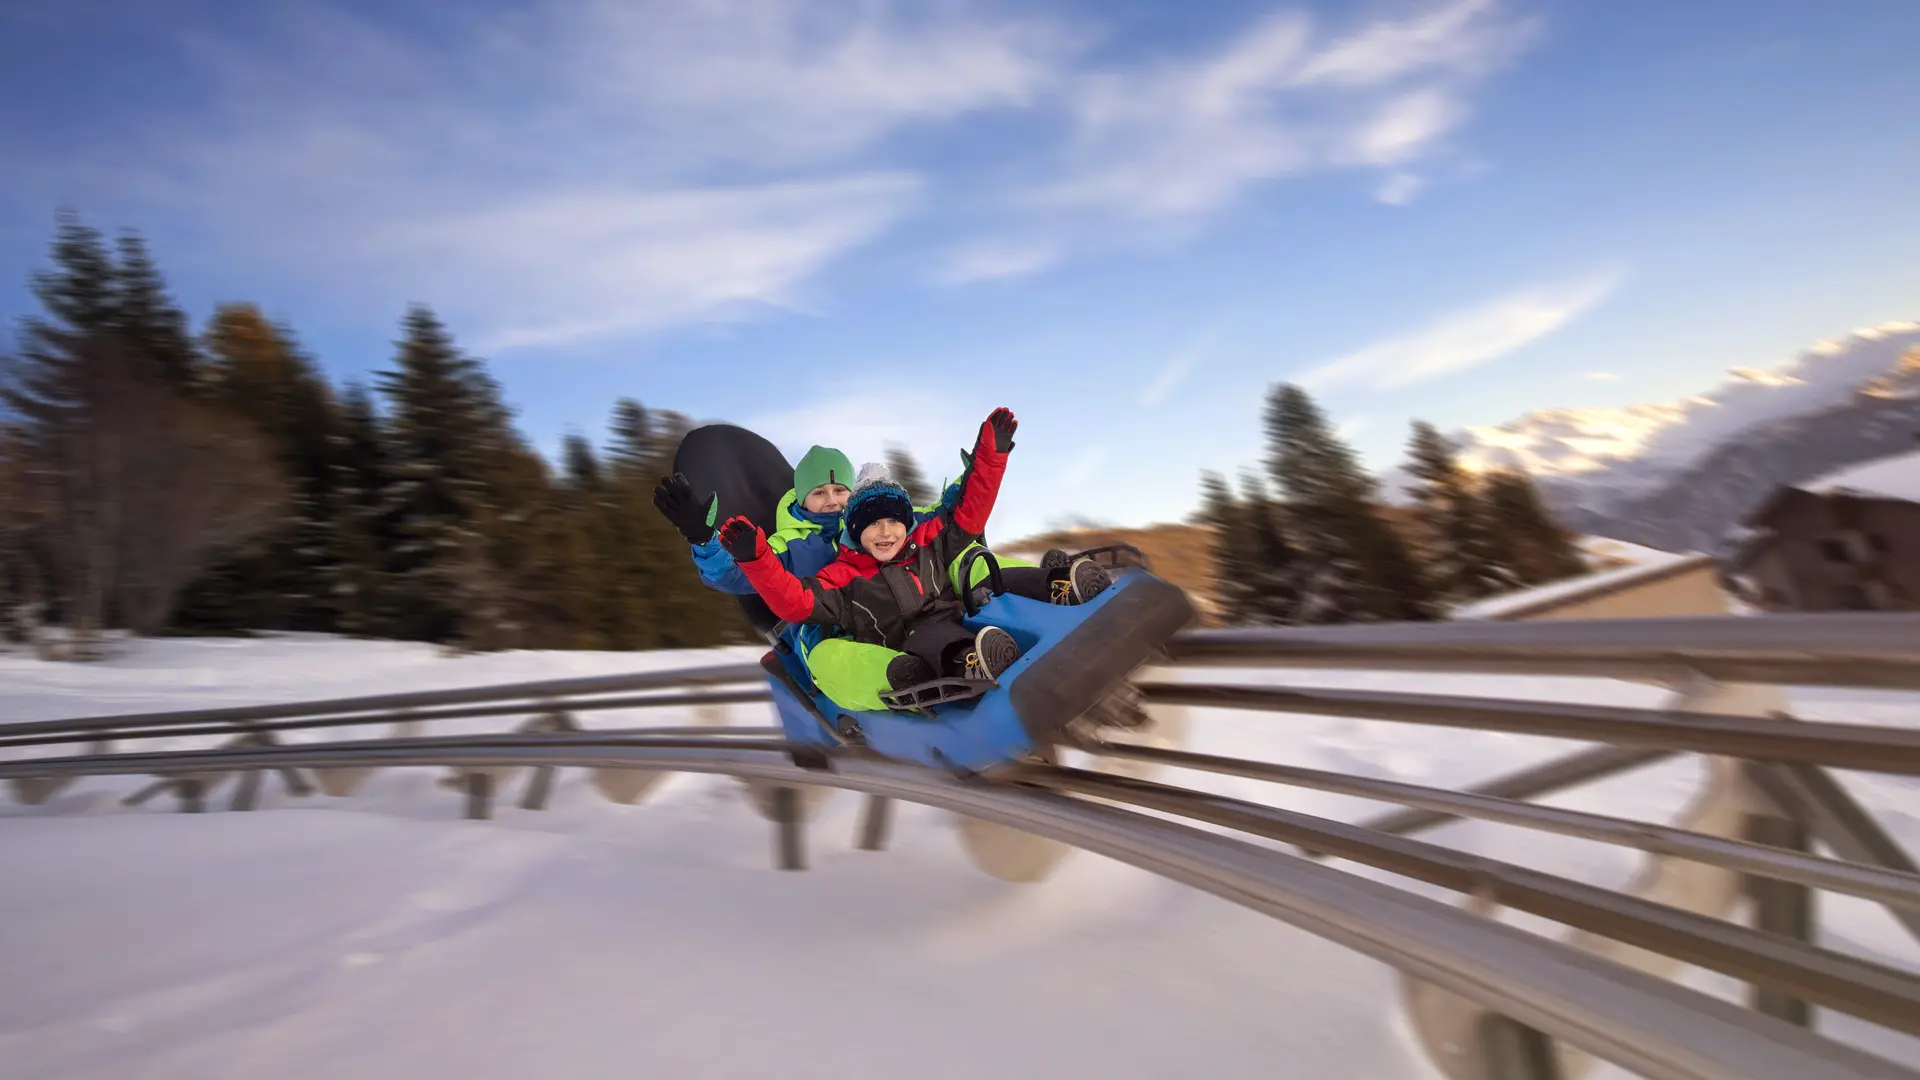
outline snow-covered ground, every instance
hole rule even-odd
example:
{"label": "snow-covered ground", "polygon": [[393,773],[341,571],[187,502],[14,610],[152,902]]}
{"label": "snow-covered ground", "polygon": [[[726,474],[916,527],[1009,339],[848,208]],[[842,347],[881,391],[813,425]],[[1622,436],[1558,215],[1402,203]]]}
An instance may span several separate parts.
{"label": "snow-covered ground", "polygon": [[[261,813],[176,814],[165,800],[128,810],[117,801],[142,781],[85,780],[41,808],[0,804],[0,1075],[37,1078],[471,1078],[690,1076],[986,1077],[1274,1076],[1427,1080],[1438,1076],[1406,1035],[1390,970],[1283,924],[1082,852],[1042,886],[1005,885],[970,868],[941,812],[902,807],[890,852],[854,850],[855,798],[835,797],[812,828],[810,873],[772,871],[769,831],[726,778],[678,776],[638,808],[603,801],[578,773],[565,773],[549,811],[524,813],[503,800],[493,822],[469,822],[431,769],[384,773],[353,799],[293,798],[271,785]],[[706,664],[756,653],[514,653],[448,660],[423,646],[296,637],[135,642],[101,665],[52,664],[0,653],[0,722],[324,697]],[[1195,712],[1191,748],[1442,785],[1463,785],[1574,748],[1555,740],[1320,717]],[[1603,885],[1623,885],[1640,863],[1630,851],[1482,823],[1456,823],[1432,839]],[[1654,688],[1577,680],[1274,672],[1248,678],[1645,704],[1662,699]],[[1697,786],[1699,764],[1683,759],[1566,794],[1552,803],[1650,819],[1673,818]],[[1822,895],[1826,945],[1920,971],[1920,950],[1873,904]],[[1379,812],[1379,804],[1226,777],[1179,775],[1179,783],[1351,820]],[[1920,724],[1920,706],[1895,695],[1822,691],[1795,694],[1796,707],[1816,718]],[[1896,778],[1848,777],[1849,786],[1910,846],[1920,850],[1920,785]],[[1913,1061],[1920,1044],[1822,1017],[1823,1029]],[[691,721],[658,713],[585,714],[591,728]],[[1687,981],[1717,994],[1739,993],[1728,981],[1698,973]],[[736,706],[731,723],[765,723],[764,707]],[[465,730],[499,730],[491,720],[460,722]]]}
{"label": "snow-covered ground", "polygon": [[1599,594],[1607,590],[1618,589],[1642,579],[1658,577],[1682,564],[1702,559],[1700,555],[1661,553],[1598,571],[1526,589],[1520,589],[1454,608],[1450,614],[1450,618],[1464,620],[1484,620],[1508,617],[1570,598]]}

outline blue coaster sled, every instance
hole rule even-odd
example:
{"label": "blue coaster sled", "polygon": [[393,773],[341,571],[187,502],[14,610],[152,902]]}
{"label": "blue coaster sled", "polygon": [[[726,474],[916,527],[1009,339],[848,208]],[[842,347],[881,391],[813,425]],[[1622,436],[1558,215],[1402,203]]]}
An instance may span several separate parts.
{"label": "blue coaster sled", "polygon": [[[1086,604],[1062,606],[1014,595],[996,594],[962,620],[970,631],[995,625],[1010,633],[1021,648],[1020,658],[991,683],[946,679],[918,688],[923,705],[883,711],[845,711],[817,689],[798,654],[784,643],[763,657],[783,731],[796,748],[796,760],[817,763],[829,752],[850,748],[864,749],[887,757],[971,776],[1010,762],[1040,759],[1044,748],[1062,742],[1066,726],[1100,702],[1194,617],[1184,591],[1138,568],[1117,576],[1109,588]],[[905,691],[890,698],[910,701],[917,696]]]}

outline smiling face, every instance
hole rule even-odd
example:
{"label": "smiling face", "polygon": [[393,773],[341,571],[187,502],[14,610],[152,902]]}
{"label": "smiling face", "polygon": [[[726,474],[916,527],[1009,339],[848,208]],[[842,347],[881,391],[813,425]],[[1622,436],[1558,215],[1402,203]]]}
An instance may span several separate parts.
{"label": "smiling face", "polygon": [[814,513],[839,513],[844,509],[850,495],[850,489],[836,482],[818,486],[809,491],[801,502],[802,509]]}
{"label": "smiling face", "polygon": [[860,534],[859,543],[866,552],[882,564],[890,563],[903,549],[908,536],[908,529],[903,523],[891,518],[881,518],[868,525]]}

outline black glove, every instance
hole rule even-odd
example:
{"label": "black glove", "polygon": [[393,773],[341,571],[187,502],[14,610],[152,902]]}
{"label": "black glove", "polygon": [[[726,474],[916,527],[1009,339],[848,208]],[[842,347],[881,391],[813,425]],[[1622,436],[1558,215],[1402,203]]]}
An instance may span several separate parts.
{"label": "black glove", "polygon": [[687,477],[677,472],[662,480],[655,490],[653,498],[654,505],[689,543],[697,545],[704,543],[714,535],[714,524],[717,514],[717,496],[711,493],[704,497],[696,496]]}
{"label": "black glove", "polygon": [[991,445],[996,453],[1006,454],[1014,447],[1013,436],[1017,428],[1017,422],[1009,409],[1002,407],[994,410],[983,424],[976,447]]}
{"label": "black glove", "polygon": [[762,534],[759,528],[742,515],[728,519],[719,532],[720,543],[736,563],[750,562],[758,557]]}

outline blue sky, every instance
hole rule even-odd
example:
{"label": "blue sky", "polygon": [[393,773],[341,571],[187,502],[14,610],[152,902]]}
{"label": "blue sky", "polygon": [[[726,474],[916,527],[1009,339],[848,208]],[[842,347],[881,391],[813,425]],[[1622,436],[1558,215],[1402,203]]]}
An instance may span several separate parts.
{"label": "blue sky", "polygon": [[1010,537],[1072,513],[1128,522],[1176,518],[1192,507],[1199,469],[1233,470],[1259,460],[1261,398],[1275,381],[1305,380],[1376,469],[1396,462],[1412,416],[1449,428],[1502,422],[1535,407],[1629,404],[1703,390],[1725,367],[1770,365],[1819,338],[1920,313],[1919,4],[1908,1],[1407,0],[1377,3],[1064,3],[595,0],[470,4],[14,0],[0,8],[0,317],[22,314],[61,204],[102,228],[139,228],[196,320],[224,300],[252,300],[289,325],[336,380],[386,367],[406,303],[427,301],[504,383],[525,432],[550,451],[569,430],[598,437],[617,396],[754,426],[796,454],[817,440],[868,460],[897,440],[940,476],[992,406],[1011,405],[1024,424],[995,531]]}

